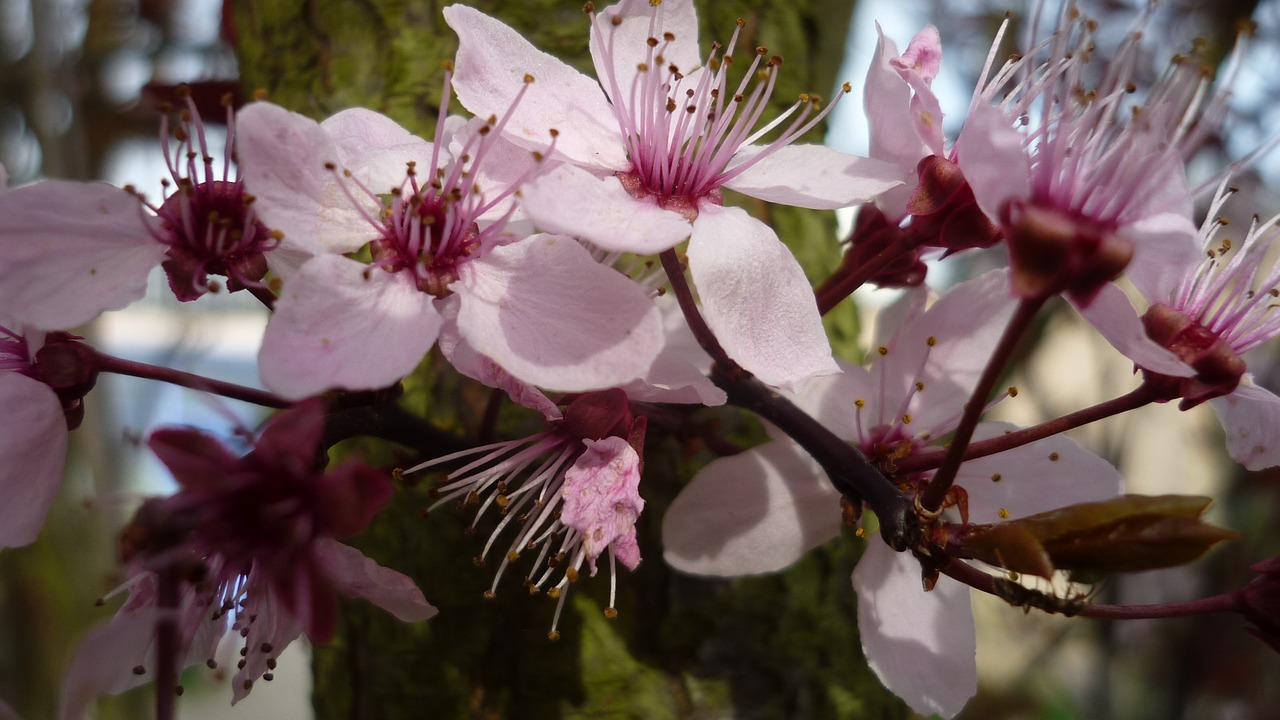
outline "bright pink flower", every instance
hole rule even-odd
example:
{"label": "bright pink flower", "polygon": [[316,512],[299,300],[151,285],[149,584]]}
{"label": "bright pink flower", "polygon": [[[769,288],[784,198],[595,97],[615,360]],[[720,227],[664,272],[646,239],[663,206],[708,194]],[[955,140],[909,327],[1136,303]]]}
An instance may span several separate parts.
{"label": "bright pink flower", "polygon": [[[811,379],[795,401],[838,435],[856,444],[873,461],[892,476],[894,462],[938,442],[953,429],[986,361],[986,351],[994,344],[1013,308],[1005,273],[998,270],[958,286],[924,311],[924,289],[914,290],[883,314],[878,324],[892,335],[878,341],[870,371],[846,365],[842,375]],[[727,576],[775,572],[795,562],[802,554],[838,536],[841,523],[840,494],[830,485],[817,463],[790,439],[780,438],[741,454],[712,461],[673,502],[663,522],[664,558],[677,569],[696,574]],[[921,714],[955,715],[976,690],[975,643],[968,588],[943,577],[931,592],[921,592],[921,569],[914,559],[872,538],[852,578],[859,597],[859,628],[867,659],[885,685]],[[976,522],[991,522],[1118,494],[1121,479],[1113,467],[1064,437],[1057,436],[961,464],[955,484],[967,493],[968,515]],[[984,423],[976,432],[978,438],[998,436],[1011,429],[1003,423]],[[925,476],[896,478],[901,485],[920,486]]]}
{"label": "bright pink flower", "polygon": [[[511,199],[523,179],[536,170],[538,153],[530,154],[500,139],[505,118],[467,121],[441,116],[433,144],[417,138],[389,119],[367,110],[347,110],[319,123],[272,105],[258,102],[241,113],[246,175],[265,221],[314,255],[295,272],[285,274],[283,291],[267,330],[260,359],[264,384],[280,394],[299,398],[332,388],[369,389],[392,384],[413,370],[450,322],[471,347],[523,381],[558,390],[577,391],[613,385],[640,375],[661,348],[660,317],[644,291],[617,271],[596,262],[578,242],[566,236],[522,233],[509,221],[516,210]],[[371,263],[361,263],[343,255],[368,247]],[[452,315],[446,321],[445,302],[457,302]]]}
{"label": "bright pink flower", "polygon": [[145,295],[147,276],[158,263],[164,267],[176,297],[191,301],[220,286],[209,277],[224,274],[229,291],[257,284],[267,271],[266,254],[279,243],[256,218],[251,199],[231,164],[235,156],[235,119],[228,103],[227,112],[228,136],[221,162],[216,161],[207,144],[203,124],[189,96],[171,143],[167,113],[161,123],[161,144],[172,179],[172,192],[158,205],[107,184],[49,180],[0,193],[0,248],[6,260],[0,267],[0,307],[20,323],[51,330],[68,329],[89,321],[105,310],[122,308]]}
{"label": "bright pink flower", "polygon": [[[234,702],[245,696],[259,676],[269,680],[278,654],[304,631],[313,641],[324,642],[334,633],[337,594],[364,598],[406,621],[424,620],[436,614],[411,579],[381,566],[337,540],[361,532],[392,493],[384,473],[354,460],[328,471],[315,467],[324,425],[323,405],[313,400],[278,414],[261,430],[250,453],[238,457],[217,439],[191,428],[161,429],[152,434],[148,444],[172,472],[180,488],[173,496],[147,501],[121,539],[122,552],[132,572],[129,600],[108,624],[91,633],[72,664],[63,688],[63,717],[75,717],[93,698],[129,688],[155,677],[155,625],[163,618],[177,624],[180,650],[177,660],[185,665],[208,659],[227,625],[245,639],[245,651],[234,681]],[[167,572],[183,583],[175,607],[159,605],[157,586]]]}
{"label": "bright pink flower", "polygon": [[491,507],[501,517],[478,558],[484,561],[506,527],[514,522],[519,528],[499,566],[487,597],[494,594],[507,567],[526,552],[539,551],[527,575],[526,585],[531,592],[543,590],[558,602],[550,633],[551,638],[559,638],[557,627],[570,584],[576,581],[585,562],[594,576],[600,555],[608,554],[611,580],[609,615],[615,614],[616,561],[633,570],[641,561],[634,525],[645,504],[638,491],[646,419],[632,417],[625,391],[613,390],[583,394],[570,402],[559,416],[549,416],[546,431],[524,439],[496,443],[438,458],[410,469],[415,472],[465,458],[475,458],[453,472],[433,493],[441,497],[431,508],[461,497],[463,506],[478,505],[473,528]]}
{"label": "bright pink flower", "polygon": [[[461,103],[480,117],[503,112],[522,88],[525,72],[539,77],[504,128],[511,141],[527,145],[553,127],[561,132],[552,157],[566,163],[530,184],[523,193],[523,206],[543,229],[571,234],[608,250],[652,255],[689,238],[688,259],[707,321],[730,355],[767,382],[785,385],[834,368],[809,287],[797,263],[772,230],[739,209],[722,207],[721,187],[764,199],[797,206],[830,209],[858,203],[900,183],[885,165],[818,146],[790,144],[826,115],[814,112],[817,99],[803,98],[789,112],[756,130],[774,86],[780,61],[762,49],[754,53],[739,85],[729,84],[738,32],[724,48],[716,44],[704,65],[698,48],[696,15],[690,1],[626,0],[591,16],[590,46],[599,83],[535,48],[511,28],[473,9],[457,5],[445,9],[446,20],[460,37],[455,84]],[[751,144],[795,115],[772,143]]]}
{"label": "bright pink flower", "polygon": [[1192,193],[1185,176],[1184,157],[1220,118],[1226,97],[1222,92],[1205,102],[1202,76],[1193,58],[1179,58],[1136,107],[1132,99],[1141,51],[1140,32],[1131,33],[1115,52],[1095,87],[1087,84],[1096,24],[1082,17],[1073,5],[1063,2],[1057,28],[1044,43],[1029,42],[1026,57],[1017,57],[992,73],[995,44],[982,75],[986,84],[977,92],[954,152],[984,212],[1006,229],[1015,290],[1024,297],[1044,297],[1064,290],[1081,305],[1087,305],[1102,286],[1128,267],[1131,276],[1164,272],[1168,264],[1180,264],[1196,254],[1194,224],[1191,219]]}

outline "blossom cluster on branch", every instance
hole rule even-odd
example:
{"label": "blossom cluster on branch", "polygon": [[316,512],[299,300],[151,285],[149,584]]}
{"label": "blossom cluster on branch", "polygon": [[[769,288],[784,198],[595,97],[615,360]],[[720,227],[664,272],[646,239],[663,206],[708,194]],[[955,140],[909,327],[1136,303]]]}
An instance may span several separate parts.
{"label": "blossom cluster on branch", "polygon": [[[845,83],[830,102],[806,94],[776,116],[770,110],[782,58],[742,44],[742,20],[723,43],[702,44],[691,0],[625,0],[584,10],[594,78],[541,51],[499,20],[459,4],[442,11],[461,46],[444,72],[445,100],[429,140],[370,109],[350,108],[318,121],[261,99],[239,108],[225,101],[226,147],[209,147],[200,110],[188,94],[165,112],[161,145],[171,176],[159,201],[103,184],[48,180],[10,189],[0,169],[0,405],[8,409],[0,442],[0,547],[27,545],[38,536],[59,485],[68,442],[100,372],[129,374],[282,409],[259,430],[241,430],[248,452],[196,428],[155,428],[146,443],[178,482],[175,494],[145,500],[119,538],[127,598],[110,621],[89,633],[66,673],[61,716],[78,719],[98,697],[154,681],[158,717],[171,719],[179,671],[207,661],[226,632],[244,638],[233,702],[273,674],[280,651],[301,634],[321,643],[334,634],[337,596],[363,597],[409,623],[434,617],[430,591],[342,542],[367,528],[406,476],[432,481],[433,507],[463,505],[496,567],[490,596],[510,573],[558,603],[547,635],[555,640],[570,587],[607,566],[611,585],[642,562],[635,526],[646,510],[644,468],[650,418],[676,408],[733,405],[765,419],[769,441],[741,452],[727,450],[696,474],[662,516],[663,561],[683,573],[728,577],[780,571],[850,526],[867,544],[852,578],[865,656],[884,684],[920,713],[955,716],[977,689],[971,587],[1026,608],[1112,617],[1149,617],[1229,610],[1245,614],[1262,640],[1277,646],[1266,560],[1251,586],[1176,607],[1130,608],[1089,603],[1074,583],[1065,598],[1016,582],[1019,575],[1088,577],[1188,563],[1233,533],[1203,523],[1204,498],[1128,496],[1118,469],[1062,433],[1152,403],[1211,404],[1224,425],[1229,455],[1251,471],[1280,464],[1280,399],[1254,382],[1244,354],[1279,334],[1280,271],[1266,261],[1276,220],[1256,221],[1233,243],[1219,214],[1231,197],[1230,169],[1192,188],[1186,162],[1227,114],[1232,68],[1215,83],[1185,54],[1149,88],[1137,88],[1143,19],[1102,68],[1092,59],[1097,25],[1066,4],[1045,34],[1031,21],[1021,54],[999,61],[1000,27],[958,136],[948,140],[933,84],[944,59],[937,29],[926,27],[902,50],[881,32],[865,86],[870,158],[800,142],[851,89]],[[245,290],[272,310],[258,358],[264,391],[105,355],[72,331],[141,298],[157,265],[180,302]],[[388,423],[336,430],[344,413],[380,402],[436,350],[458,372],[540,417],[541,432],[460,449],[421,436],[422,463],[398,469],[328,458],[335,435],[403,438],[418,426],[402,408]],[[1136,387],[1130,393],[1029,428],[982,419],[985,411],[1019,392],[997,387],[1047,302],[1060,295],[1134,366]],[[773,227],[726,200],[727,190],[768,203],[820,210],[860,207],[843,259],[815,289]],[[880,313],[867,359],[834,356],[821,318],[864,284],[905,290]],[[960,253],[1001,246],[1008,266],[960,282],[939,295],[926,283],[933,268]],[[1197,197],[1213,194],[1205,220],[1195,215]]]}

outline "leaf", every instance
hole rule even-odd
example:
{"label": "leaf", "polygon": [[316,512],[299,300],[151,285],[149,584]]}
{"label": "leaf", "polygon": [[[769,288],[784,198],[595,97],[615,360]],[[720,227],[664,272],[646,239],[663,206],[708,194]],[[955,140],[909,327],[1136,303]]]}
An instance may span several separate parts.
{"label": "leaf", "polygon": [[1238,537],[1239,533],[1207,524],[1200,517],[1212,501],[1206,497],[1173,495],[1157,496],[1126,495],[1107,501],[1079,504],[1002,523],[971,526],[963,542],[962,554],[1012,571],[1049,578],[1055,570],[1067,570],[1088,575],[1140,571],[1181,565],[1195,560],[1219,542]]}

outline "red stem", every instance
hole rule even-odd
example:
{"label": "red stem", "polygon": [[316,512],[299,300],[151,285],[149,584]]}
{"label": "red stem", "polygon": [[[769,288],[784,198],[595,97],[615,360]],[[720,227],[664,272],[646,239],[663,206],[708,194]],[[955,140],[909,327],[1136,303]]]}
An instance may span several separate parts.
{"label": "red stem", "polygon": [[99,371],[155,380],[223,396],[272,408],[285,408],[291,406],[291,402],[268,392],[173,369],[111,356],[94,350],[94,360]]}
{"label": "red stem", "polygon": [[973,391],[941,464],[929,484],[918,498],[920,507],[929,512],[937,512],[941,507],[967,451],[975,429],[984,410],[987,401],[1021,338],[1044,303],[1044,298],[1022,300],[1017,307]]}
{"label": "red stem", "polygon": [[[1034,442],[1099,420],[1133,410],[1155,401],[1160,395],[1145,383],[1130,393],[1034,426],[970,444],[964,454],[963,461],[980,458]],[[896,462],[898,473],[909,474],[940,467],[947,453],[947,449],[937,449],[923,452]]]}

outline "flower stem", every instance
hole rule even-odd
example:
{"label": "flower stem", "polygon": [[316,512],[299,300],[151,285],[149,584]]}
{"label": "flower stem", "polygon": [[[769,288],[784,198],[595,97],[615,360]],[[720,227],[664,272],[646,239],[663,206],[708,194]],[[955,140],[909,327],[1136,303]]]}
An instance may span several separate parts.
{"label": "flower stem", "polygon": [[940,509],[951,486],[961,463],[965,457],[975,429],[993,389],[1021,338],[1044,303],[1046,298],[1023,299],[1017,307],[973,391],[941,464],[929,484],[918,498],[920,507],[926,512],[935,513]]}
{"label": "flower stem", "polygon": [[99,371],[159,381],[223,396],[272,408],[285,408],[291,406],[291,402],[268,392],[173,369],[111,356],[94,349],[93,358]]}
{"label": "flower stem", "polygon": [[[1239,612],[1243,607],[1240,590],[1183,602],[1131,605],[1084,603],[1079,609],[1078,615],[1090,617],[1121,620],[1174,618],[1226,612]],[[997,578],[964,562],[954,559],[940,569],[944,574],[975,589],[999,597],[996,587]]]}
{"label": "flower stem", "polygon": [[[964,453],[963,460],[967,461],[1006,451],[1024,445],[1109,417],[1133,410],[1155,401],[1160,396],[1146,383],[1124,395],[1034,426],[970,444]],[[945,448],[923,452],[896,462],[897,471],[904,474],[916,473],[939,467],[948,452]]]}
{"label": "flower stem", "polygon": [[[862,263],[844,263],[822,283],[815,291],[816,300],[820,314],[824,316],[869,280],[900,257],[914,249],[914,244],[904,238],[900,242],[890,244]],[[855,250],[851,247],[847,252],[851,253]]]}
{"label": "flower stem", "polygon": [[659,255],[687,323],[700,344],[713,359],[711,378],[727,394],[729,403],[749,410],[773,423],[811,454],[828,475],[830,481],[840,493],[864,500],[879,517],[882,535],[888,544],[901,552],[915,544],[919,530],[912,502],[887,478],[874,468],[858,449],[847,443],[791,402],[743,369],[727,355],[700,314],[684,276],[682,266],[672,249]]}
{"label": "flower stem", "polygon": [[156,705],[156,720],[171,720],[175,719],[178,678],[178,632],[176,615],[178,606],[178,580],[176,571],[171,567],[167,567],[158,572],[157,605],[159,612],[156,629],[156,679],[155,683]]}

